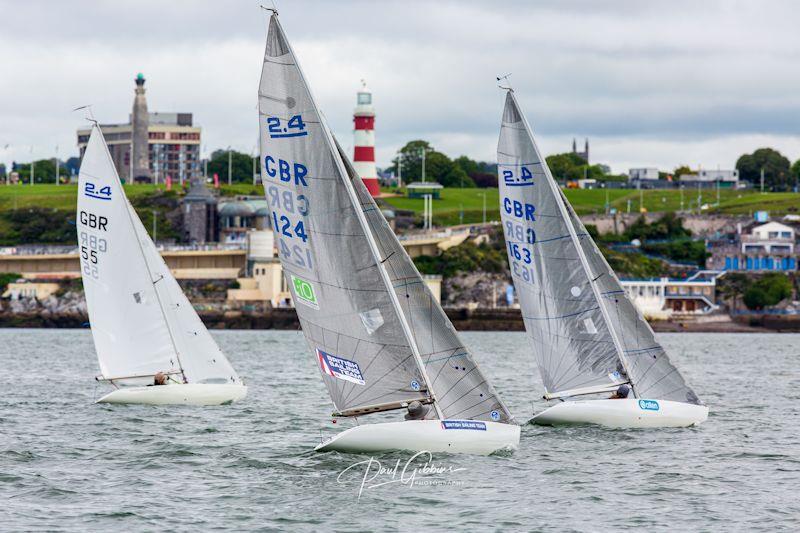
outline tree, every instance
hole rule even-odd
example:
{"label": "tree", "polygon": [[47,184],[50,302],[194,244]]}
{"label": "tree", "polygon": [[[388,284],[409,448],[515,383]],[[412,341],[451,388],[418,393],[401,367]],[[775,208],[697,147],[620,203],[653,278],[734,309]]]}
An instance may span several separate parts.
{"label": "tree", "polygon": [[744,154],[737,160],[736,167],[739,172],[740,179],[747,181],[755,186],[760,186],[760,179],[762,168],[764,172],[764,186],[770,190],[781,191],[789,189],[790,161],[776,150],[769,148],[761,148],[756,150],[751,154]]}
{"label": "tree", "polygon": [[[53,159],[42,159],[33,162],[35,166],[34,173],[34,177],[35,183],[55,183],[55,163]],[[23,164],[16,164],[15,162],[14,167],[19,174],[21,183],[29,183],[31,172],[31,163]],[[59,176],[66,177],[70,175],[69,171],[63,163],[59,164]]]}
{"label": "tree", "polygon": [[478,172],[470,176],[474,182],[476,187],[481,188],[494,188],[498,187],[498,181],[496,173],[484,172]]}
{"label": "tree", "polygon": [[800,159],[798,159],[792,166],[790,170],[791,180],[791,184],[792,189],[796,189],[800,183]]}
{"label": "tree", "polygon": [[744,303],[749,309],[760,310],[767,307],[776,305],[785,299],[791,297],[792,293],[792,284],[787,275],[776,273],[768,273],[763,276],[746,289],[744,296]]}
{"label": "tree", "polygon": [[480,168],[478,163],[467,156],[463,155],[453,160],[453,163],[463,170],[467,175],[471,176],[476,173],[480,172]]}
{"label": "tree", "polygon": [[[252,183],[253,159],[250,155],[232,150],[231,155],[232,181],[235,183]],[[208,170],[209,176],[217,174],[221,183],[227,183],[228,177],[228,150],[217,150],[212,153],[208,165]],[[256,171],[259,172],[260,165],[256,164]]]}
{"label": "tree", "polygon": [[586,163],[584,159],[574,153],[569,152],[567,153],[557,154],[546,157],[547,164],[553,176],[557,180],[568,181],[572,181],[583,178],[583,168]]}
{"label": "tree", "polygon": [[697,171],[693,171],[689,166],[685,165],[681,165],[676,167],[673,174],[674,179],[679,179],[681,175],[697,174]]}
{"label": "tree", "polygon": [[691,232],[683,227],[683,220],[672,213],[667,213],[651,224],[648,224],[644,216],[638,217],[636,221],[628,227],[624,234],[627,240],[639,239],[640,241],[653,240],[671,240],[691,237]]}
{"label": "tree", "polygon": [[[420,140],[415,140],[407,143],[400,151],[400,159],[402,167],[403,181],[407,183],[414,181],[422,181],[422,153],[425,149],[425,181],[437,182],[446,187],[472,187],[476,185],[462,167],[455,163],[446,155],[433,149],[428,141]],[[397,160],[388,170],[397,174]]]}
{"label": "tree", "polygon": [[750,278],[743,273],[730,273],[719,279],[719,284],[718,286],[720,293],[732,302],[731,310],[736,312],[738,308],[738,301],[744,294],[751,284]]}

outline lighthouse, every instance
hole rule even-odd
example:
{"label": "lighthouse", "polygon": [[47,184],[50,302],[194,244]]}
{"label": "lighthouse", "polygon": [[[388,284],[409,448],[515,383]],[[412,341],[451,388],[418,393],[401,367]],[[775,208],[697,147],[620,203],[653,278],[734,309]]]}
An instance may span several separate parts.
{"label": "lighthouse", "polygon": [[375,143],[374,126],[375,114],[372,102],[372,94],[362,79],[362,87],[357,94],[357,105],[354,112],[354,167],[372,196],[376,197],[380,192],[375,161]]}

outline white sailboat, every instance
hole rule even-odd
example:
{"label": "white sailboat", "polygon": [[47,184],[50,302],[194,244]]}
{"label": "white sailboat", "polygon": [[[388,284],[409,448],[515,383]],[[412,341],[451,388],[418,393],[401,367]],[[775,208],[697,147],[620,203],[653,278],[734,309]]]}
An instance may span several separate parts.
{"label": "white sailboat", "polygon": [[[111,384],[116,389],[99,399],[97,403],[120,403],[214,405],[229,403],[244,398],[247,389],[205,327],[161,257],[126,197],[100,128],[95,123],[80,168],[76,219],[81,270],[93,338],[101,371],[97,379]],[[160,373],[166,376],[167,384],[156,386],[153,379]]]}
{"label": "white sailboat", "polygon": [[407,413],[403,421],[357,425],[317,445],[316,451],[375,452],[396,449],[459,452],[485,454],[518,446],[520,429],[469,354],[333,136],[314,101],[303,74],[275,13],[271,17],[259,90],[259,122],[262,175],[282,265],[308,345],[335,406],[334,417],[358,417],[395,410]]}
{"label": "white sailboat", "polygon": [[[512,276],[518,295],[526,328],[545,388],[545,399],[559,402],[533,417],[533,423],[548,425],[565,424],[596,424],[613,427],[680,427],[696,425],[706,420],[708,411],[669,360],[650,327],[627,296],[618,279],[559,188],[536,144],[531,129],[519,107],[513,90],[507,89],[498,148],[498,168],[501,214]],[[628,392],[621,399],[607,399],[610,392]]]}

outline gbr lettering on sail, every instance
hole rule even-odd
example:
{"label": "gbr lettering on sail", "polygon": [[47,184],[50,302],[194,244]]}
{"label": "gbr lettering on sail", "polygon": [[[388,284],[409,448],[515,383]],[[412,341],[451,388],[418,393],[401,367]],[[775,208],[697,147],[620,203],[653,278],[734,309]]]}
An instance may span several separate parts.
{"label": "gbr lettering on sail", "polygon": [[536,243],[536,234],[533,224],[536,220],[536,209],[534,205],[511,197],[511,191],[524,190],[518,188],[534,186],[533,174],[528,166],[521,165],[517,167],[512,166],[502,170],[502,176],[505,195],[502,200],[505,239],[507,243],[512,272],[514,277],[528,283],[532,283],[533,279],[532,272],[529,267],[533,260],[533,253],[530,246]]}
{"label": "gbr lettering on sail", "polygon": [[[314,267],[309,246],[309,236],[306,230],[305,218],[309,212],[309,203],[306,195],[295,191],[309,187],[306,178],[309,172],[307,165],[300,161],[290,161],[268,154],[262,160],[265,191],[271,212],[271,217],[280,256],[299,267],[311,271]],[[308,136],[308,132],[302,116],[297,114],[284,121],[279,117],[267,117],[265,124],[267,138],[276,140]]]}

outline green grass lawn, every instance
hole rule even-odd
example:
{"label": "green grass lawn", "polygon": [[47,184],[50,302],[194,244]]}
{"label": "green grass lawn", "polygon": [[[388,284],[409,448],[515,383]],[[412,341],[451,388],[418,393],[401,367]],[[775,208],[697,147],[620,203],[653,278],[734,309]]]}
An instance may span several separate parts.
{"label": "green grass lawn", "polygon": [[[25,185],[0,186],[0,210],[32,207],[49,208],[74,211],[76,207],[77,195],[77,185],[37,184],[33,186]],[[244,195],[263,195],[263,189],[261,185],[253,186],[249,184],[235,184],[231,186],[223,185],[221,191],[223,196]],[[131,199],[165,189],[164,185],[137,184],[124,186],[126,195]]]}
{"label": "green grass lawn", "polygon": [[[463,223],[477,223],[483,220],[483,194],[486,194],[486,220],[499,220],[499,194],[497,189],[470,189],[446,188],[441,191],[441,198],[433,202],[433,216],[435,225],[451,225],[461,223],[463,210]],[[758,210],[766,210],[775,215],[800,211],[800,193],[761,193],[754,191],[721,190],[719,207],[715,190],[702,190],[701,205],[709,204],[703,213],[741,214],[746,215]],[[640,191],[629,189],[568,189],[565,195],[579,214],[604,214],[607,192],[609,204],[620,212],[627,212],[630,200],[630,212],[635,213],[640,210]],[[672,212],[681,210],[681,190],[646,190],[641,193],[644,208],[649,212]],[[423,199],[386,198],[387,203],[398,209],[412,210],[421,216]],[[698,198],[696,190],[683,190],[683,210],[695,212]]]}
{"label": "green grass lawn", "polygon": [[[486,220],[499,220],[499,198],[497,189],[475,189],[447,188],[442,190],[441,199],[433,201],[434,223],[438,225],[452,225],[460,223],[472,223],[481,222],[483,218],[483,194],[486,196]],[[755,191],[720,190],[720,204],[716,207],[716,190],[702,190],[702,204],[709,204],[710,208],[702,212],[746,215],[758,210],[766,210],[775,215],[800,211],[800,193],[760,193]],[[38,184],[33,186],[23,185],[8,186],[0,185],[0,211],[18,208],[39,207],[75,211],[77,185]],[[583,190],[571,189],[566,191],[566,195],[579,214],[603,213],[605,209],[606,189]],[[674,190],[652,190],[642,192],[644,207],[650,212],[662,212],[677,211],[681,209],[681,192]],[[627,189],[608,189],[609,204],[621,212],[627,212],[629,199],[631,212],[638,212],[640,205],[640,191]],[[260,195],[264,193],[260,185],[236,184],[231,186],[223,185],[221,190],[222,196],[243,195]],[[423,199],[387,198],[387,203],[396,208],[412,210],[419,214],[422,210]],[[132,199],[164,189],[164,185],[125,185],[126,194]],[[685,190],[683,196],[683,210],[691,209],[696,212],[697,190]]]}

